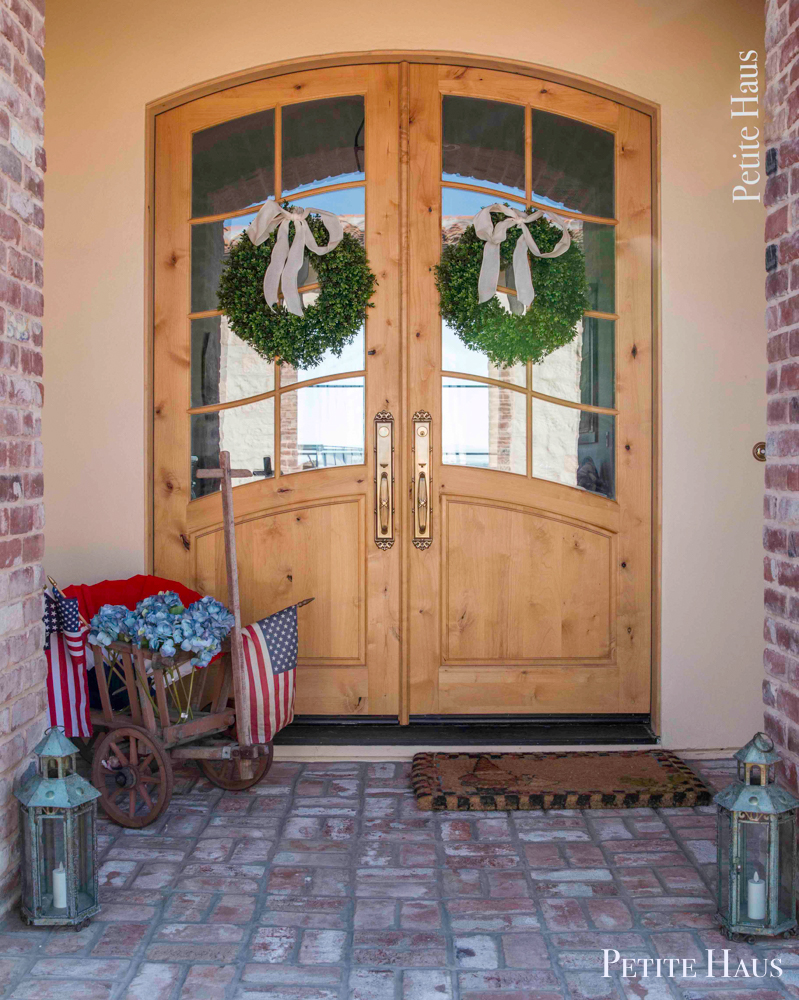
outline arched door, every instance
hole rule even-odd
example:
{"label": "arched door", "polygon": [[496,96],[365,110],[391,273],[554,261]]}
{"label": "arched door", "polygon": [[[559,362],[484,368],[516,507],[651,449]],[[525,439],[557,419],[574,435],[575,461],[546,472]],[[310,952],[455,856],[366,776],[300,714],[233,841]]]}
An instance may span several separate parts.
{"label": "arched door", "polygon": [[[650,124],[647,116],[585,92],[512,74],[445,66],[384,64],[299,73],[232,88],[161,114],[156,121],[156,201],[154,371],[154,564],[156,572],[226,598],[220,496],[195,470],[217,464],[219,449],[230,450],[234,465],[259,469],[263,476],[234,490],[243,614],[250,621],[312,594],[317,601],[302,610],[297,712],[308,715],[396,717],[506,714],[646,713],[649,709],[651,646],[651,307]],[[310,371],[296,371],[260,357],[234,335],[217,309],[215,294],[223,253],[268,197],[333,210],[364,243],[379,284],[365,330],[343,354]],[[441,325],[433,271],[443,243],[457,235],[479,209],[495,201],[548,207],[566,217],[585,250],[592,303],[576,341],[537,366],[498,371]],[[312,273],[302,294],[314,295]]]}

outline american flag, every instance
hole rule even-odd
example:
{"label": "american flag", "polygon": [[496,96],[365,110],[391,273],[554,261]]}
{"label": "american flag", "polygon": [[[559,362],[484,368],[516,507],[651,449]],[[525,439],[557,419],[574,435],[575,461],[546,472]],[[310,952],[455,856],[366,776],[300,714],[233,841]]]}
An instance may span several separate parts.
{"label": "american flag", "polygon": [[242,629],[243,648],[250,699],[251,731],[253,743],[269,743],[277,732],[293,721],[295,690],[295,681],[298,651],[297,604]]}
{"label": "american flag", "polygon": [[85,639],[89,629],[81,620],[78,608],[78,600],[65,598],[53,583],[52,594],[45,592],[44,597],[45,652],[48,664],[47,684],[49,725],[62,728],[66,736],[88,738],[93,734],[90,716]]}

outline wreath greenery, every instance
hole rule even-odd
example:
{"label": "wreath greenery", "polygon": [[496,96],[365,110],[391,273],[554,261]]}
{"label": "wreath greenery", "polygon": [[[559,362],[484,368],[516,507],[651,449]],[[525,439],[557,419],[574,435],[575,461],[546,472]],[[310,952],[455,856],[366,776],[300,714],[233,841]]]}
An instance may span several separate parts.
{"label": "wreath greenery", "polygon": [[[328,254],[314,255],[307,251],[319,282],[319,294],[315,302],[305,305],[302,317],[288,312],[282,302],[274,310],[264,300],[263,281],[277,237],[277,229],[259,246],[254,246],[246,232],[231,245],[226,255],[218,289],[219,307],[226,316],[233,331],[260,355],[297,368],[315,367],[329,349],[338,357],[345,346],[353,340],[363,324],[377,281],[369,266],[365,250],[354,236],[345,231],[340,244]],[[319,216],[309,215],[307,222],[318,244],[325,245],[330,237]],[[294,223],[289,228],[289,240],[294,238]]]}
{"label": "wreath greenery", "polygon": [[[439,291],[441,315],[467,347],[484,352],[497,367],[510,367],[518,363],[537,362],[575,338],[577,325],[588,306],[584,253],[580,239],[573,236],[570,247],[559,257],[539,258],[528,254],[535,293],[534,302],[522,316],[505,311],[496,296],[484,303],[478,303],[478,282],[485,244],[470,225],[456,243],[445,246],[440,262],[435,269],[436,283]],[[542,252],[550,252],[560,240],[563,232],[543,217],[527,225],[531,235]],[[510,266],[519,231],[511,228],[500,248],[500,268]],[[495,225],[504,217],[492,212],[492,220]]]}

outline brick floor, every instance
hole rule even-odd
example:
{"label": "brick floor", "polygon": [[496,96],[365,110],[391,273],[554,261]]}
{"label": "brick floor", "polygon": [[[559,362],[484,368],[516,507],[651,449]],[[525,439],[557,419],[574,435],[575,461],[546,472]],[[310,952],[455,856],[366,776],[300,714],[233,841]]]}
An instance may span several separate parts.
{"label": "brick floor", "polygon": [[[18,1000],[474,1000],[772,1000],[799,996],[799,943],[732,947],[731,961],[781,957],[782,979],[718,978],[624,980],[602,977],[602,948],[615,948],[626,958],[706,958],[707,948],[725,948],[714,920],[713,886],[715,826],[714,808],[531,813],[420,813],[409,790],[408,765],[389,763],[282,763],[248,793],[224,793],[208,785],[190,766],[178,773],[171,807],[155,826],[134,833],[101,821],[101,914],[84,931],[26,929],[13,912],[0,923],[0,998]],[[718,788],[732,777],[730,761],[709,761],[695,765]]]}

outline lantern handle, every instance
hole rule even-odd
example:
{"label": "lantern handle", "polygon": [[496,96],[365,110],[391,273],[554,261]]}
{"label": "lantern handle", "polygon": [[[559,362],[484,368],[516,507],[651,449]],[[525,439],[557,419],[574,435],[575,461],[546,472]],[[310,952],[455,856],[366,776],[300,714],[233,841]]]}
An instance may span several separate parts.
{"label": "lantern handle", "polygon": [[774,750],[774,742],[768,734],[762,731],[758,731],[755,735],[753,739],[759,750],[766,752],[770,752]]}

